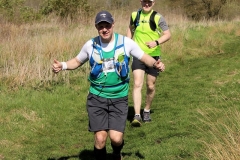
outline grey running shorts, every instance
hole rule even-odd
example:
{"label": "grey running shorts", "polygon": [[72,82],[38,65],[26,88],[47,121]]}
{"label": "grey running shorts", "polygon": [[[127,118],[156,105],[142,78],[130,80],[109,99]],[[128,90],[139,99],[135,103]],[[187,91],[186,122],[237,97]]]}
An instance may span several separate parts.
{"label": "grey running shorts", "polygon": [[[135,69],[140,69],[146,71],[144,72],[155,77],[157,77],[159,74],[159,70],[157,70],[157,69],[146,66],[144,63],[137,59],[138,58],[133,57],[132,67],[132,71],[137,70]],[[159,58],[161,57],[157,56],[152,57],[156,60],[161,59]]]}
{"label": "grey running shorts", "polygon": [[87,98],[87,108],[89,120],[89,130],[90,132],[94,132],[104,130],[115,130],[124,133],[127,118],[128,110],[128,97],[116,98],[113,99],[100,97],[91,93],[90,92]]}

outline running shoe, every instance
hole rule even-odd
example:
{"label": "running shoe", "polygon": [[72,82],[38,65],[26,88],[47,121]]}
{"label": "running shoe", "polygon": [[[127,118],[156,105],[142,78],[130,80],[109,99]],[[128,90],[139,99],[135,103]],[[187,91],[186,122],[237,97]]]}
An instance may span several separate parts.
{"label": "running shoe", "polygon": [[131,123],[132,126],[135,127],[140,127],[142,125],[141,122],[142,120],[140,115],[135,115],[132,122]]}
{"label": "running shoe", "polygon": [[144,112],[143,110],[143,122],[151,122],[150,112]]}

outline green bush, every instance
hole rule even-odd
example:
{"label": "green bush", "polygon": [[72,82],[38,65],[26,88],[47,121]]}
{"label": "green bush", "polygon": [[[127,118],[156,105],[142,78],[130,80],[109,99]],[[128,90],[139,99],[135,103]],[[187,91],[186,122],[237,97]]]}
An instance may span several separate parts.
{"label": "green bush", "polygon": [[23,5],[24,1],[22,0],[10,0],[12,1],[6,0],[0,0],[0,10],[3,16],[9,20],[14,20],[17,15],[20,15],[18,14],[19,12],[19,7]]}
{"label": "green bush", "polygon": [[[63,19],[67,18],[71,18],[72,20],[78,18],[84,18],[88,16],[91,16],[93,9],[88,5],[87,1],[83,0],[46,0],[38,5],[40,5],[39,7],[35,6],[28,6],[29,0],[0,0],[0,16],[4,18],[5,21],[13,22],[16,23],[31,22],[35,20],[39,19],[43,16],[49,15],[49,14],[53,13],[59,16]],[[35,9],[40,7],[40,10]]]}
{"label": "green bush", "polygon": [[29,22],[40,18],[40,16],[37,11],[30,7],[25,6],[25,0],[0,0],[0,12],[4,18],[5,21],[8,21],[16,23]]}
{"label": "green bush", "polygon": [[42,6],[41,7],[41,13],[44,15],[48,15],[52,13],[57,14],[55,15],[59,16],[64,19],[64,18],[68,18],[68,17],[73,20],[74,19],[78,18],[81,13],[81,16],[85,16],[90,14],[92,10],[91,9],[90,5],[88,5],[87,1],[83,0],[45,0]]}

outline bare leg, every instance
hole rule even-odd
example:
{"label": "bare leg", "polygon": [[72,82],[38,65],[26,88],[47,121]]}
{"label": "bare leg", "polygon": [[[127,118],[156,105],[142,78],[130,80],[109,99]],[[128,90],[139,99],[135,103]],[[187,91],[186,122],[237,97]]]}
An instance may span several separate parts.
{"label": "bare leg", "polygon": [[97,131],[99,132],[95,132],[95,144],[94,144],[97,149],[101,149],[105,147],[108,134],[106,131]]}
{"label": "bare leg", "polygon": [[109,136],[112,144],[115,146],[120,146],[122,144],[123,140],[123,133],[118,131],[112,130],[109,131]]}
{"label": "bare leg", "polygon": [[150,113],[150,109],[155,93],[155,87],[156,77],[149,75],[147,75],[147,80],[145,81],[147,81],[146,85],[147,83],[147,88],[146,99],[145,106],[143,114],[143,121],[146,122],[150,122],[151,120]]}
{"label": "bare leg", "polygon": [[114,159],[120,159],[122,158],[121,151],[124,145],[123,134],[122,132],[116,131],[114,130],[110,130],[109,132],[109,136],[111,141],[111,145],[113,150],[113,155]]}
{"label": "bare leg", "polygon": [[156,80],[157,78],[151,75],[147,75],[147,87],[146,100],[146,104],[144,109],[149,110],[150,110],[151,105],[154,97],[155,95],[155,86]]}
{"label": "bare leg", "polygon": [[97,131],[99,132],[95,132],[94,135],[95,140],[94,149],[95,159],[98,160],[105,160],[106,158],[107,153],[106,148],[106,142],[108,134],[107,131]]}
{"label": "bare leg", "polygon": [[144,76],[145,72],[143,70],[137,69],[138,70],[134,70],[133,73],[134,80],[133,95],[134,108],[135,114],[140,114],[142,99],[142,94],[141,92],[144,80]]}

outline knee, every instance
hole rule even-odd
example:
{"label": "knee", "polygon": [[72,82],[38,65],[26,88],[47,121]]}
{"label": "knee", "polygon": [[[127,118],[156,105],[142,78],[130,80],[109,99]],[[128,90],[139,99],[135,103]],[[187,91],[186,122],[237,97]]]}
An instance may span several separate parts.
{"label": "knee", "polygon": [[123,138],[123,134],[119,132],[119,133],[110,134],[110,139],[112,144],[118,146],[122,144]]}
{"label": "knee", "polygon": [[134,84],[134,88],[140,88],[141,89],[143,85],[143,83],[141,82],[135,81]]}
{"label": "knee", "polygon": [[107,134],[103,133],[96,133],[95,136],[95,141],[96,145],[100,147],[101,149],[104,145],[105,146],[106,141],[107,137]]}
{"label": "knee", "polygon": [[117,146],[121,145],[123,140],[122,141],[122,137],[112,137],[111,139],[111,143]]}
{"label": "knee", "polygon": [[147,88],[149,92],[154,92],[155,90],[155,85],[147,85]]}

